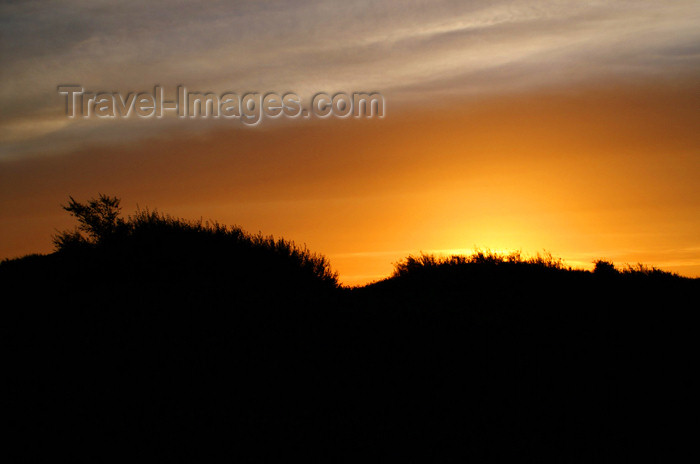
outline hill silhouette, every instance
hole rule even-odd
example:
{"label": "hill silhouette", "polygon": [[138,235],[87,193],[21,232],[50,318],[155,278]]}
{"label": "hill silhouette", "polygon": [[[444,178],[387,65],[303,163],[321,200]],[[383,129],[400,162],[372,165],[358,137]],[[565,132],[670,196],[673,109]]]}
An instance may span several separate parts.
{"label": "hill silhouette", "polygon": [[148,209],[122,219],[118,199],[102,195],[83,204],[72,199],[64,208],[78,219],[79,228],[55,235],[56,252],[1,262],[0,277],[3,295],[4,341],[9,357],[9,421],[16,436],[33,438],[20,455],[46,454],[90,462],[118,459],[153,459],[188,462],[223,456],[233,461],[278,462],[279,455],[323,462],[354,462],[370,458],[411,462],[626,462],[639,455],[652,462],[668,458],[670,440],[683,441],[676,410],[684,406],[694,330],[690,322],[698,298],[699,281],[640,266],[618,270],[609,261],[598,261],[594,272],[569,269],[551,255],[534,258],[481,252],[469,257],[408,256],[388,279],[359,288],[341,287],[326,258],[286,240],[247,233],[238,228],[176,219]]}

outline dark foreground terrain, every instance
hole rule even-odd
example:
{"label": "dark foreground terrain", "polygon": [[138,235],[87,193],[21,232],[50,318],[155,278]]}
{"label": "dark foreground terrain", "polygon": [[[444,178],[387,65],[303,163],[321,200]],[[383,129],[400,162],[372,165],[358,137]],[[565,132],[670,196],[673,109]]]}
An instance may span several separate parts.
{"label": "dark foreground terrain", "polygon": [[0,267],[6,393],[4,415],[20,463],[40,454],[71,462],[139,461],[184,462],[226,462],[367,462],[546,462],[569,463],[671,462],[678,447],[691,439],[683,423],[692,418],[688,378],[697,363],[692,355],[697,328],[690,323],[698,305],[698,281],[642,268],[620,271],[601,261],[594,272],[568,270],[550,258],[530,260],[486,254],[440,261],[429,257],[407,258],[390,279],[355,290],[339,287],[325,259],[284,241],[248,235],[237,229],[188,223],[144,211],[125,221],[107,214],[115,205],[73,205],[83,231],[58,235],[56,253],[3,262]]}

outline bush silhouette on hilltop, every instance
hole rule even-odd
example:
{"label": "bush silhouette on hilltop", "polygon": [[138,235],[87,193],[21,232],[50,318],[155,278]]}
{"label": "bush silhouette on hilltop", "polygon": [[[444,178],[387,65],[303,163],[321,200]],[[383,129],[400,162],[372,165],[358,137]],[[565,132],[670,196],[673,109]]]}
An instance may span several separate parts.
{"label": "bush silhouette on hilltop", "polygon": [[333,271],[326,257],[311,252],[305,247],[299,247],[293,242],[260,234],[252,235],[237,227],[229,227],[216,222],[190,221],[152,211],[139,209],[132,217],[121,218],[120,198],[100,194],[98,198],[82,203],[72,198],[63,208],[78,220],[77,229],[57,233],[53,240],[58,254],[68,256],[88,252],[94,258],[110,258],[109,265],[130,267],[129,272],[137,272],[145,266],[175,266],[185,275],[191,276],[193,269],[202,277],[207,275],[219,281],[228,277],[258,284],[269,282],[286,287],[313,283],[331,288],[337,286],[337,273]]}

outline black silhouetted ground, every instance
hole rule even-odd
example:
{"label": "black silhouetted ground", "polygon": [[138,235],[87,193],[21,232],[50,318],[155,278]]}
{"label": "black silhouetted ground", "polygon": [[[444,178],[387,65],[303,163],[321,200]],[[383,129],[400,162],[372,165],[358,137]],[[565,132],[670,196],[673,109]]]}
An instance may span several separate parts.
{"label": "black silhouetted ground", "polygon": [[3,343],[8,359],[4,372],[9,385],[5,415],[24,459],[36,454],[80,462],[128,461],[209,462],[222,455],[230,462],[285,462],[294,458],[312,462],[543,462],[576,463],[668,461],[677,445],[691,436],[679,426],[688,409],[688,377],[696,362],[691,355],[696,331],[691,314],[697,308],[698,282],[644,267],[619,271],[602,260],[594,273],[567,269],[550,257],[528,260],[481,253],[469,258],[410,257],[398,265],[394,277],[357,289],[340,288],[326,260],[286,241],[248,235],[239,229],[185,222],[145,211],[127,220],[118,218],[118,200],[103,197],[88,204],[72,201],[66,208],[80,220],[81,230],[58,234],[56,253],[5,261],[0,267],[3,296]]}

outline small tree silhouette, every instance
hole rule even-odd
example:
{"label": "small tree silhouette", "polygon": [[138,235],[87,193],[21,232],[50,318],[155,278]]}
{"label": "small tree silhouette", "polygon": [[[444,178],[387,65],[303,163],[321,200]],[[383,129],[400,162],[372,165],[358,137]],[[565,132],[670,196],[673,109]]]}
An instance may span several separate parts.
{"label": "small tree silhouette", "polygon": [[597,275],[607,276],[611,275],[618,274],[618,272],[614,265],[611,261],[603,260],[604,259],[599,259],[593,262],[595,263],[594,273]]}
{"label": "small tree silhouette", "polygon": [[[111,197],[100,193],[98,199],[92,199],[85,203],[77,202],[71,195],[68,205],[61,205],[64,210],[68,212],[78,220],[79,224],[76,229],[60,232],[53,237],[53,243],[59,251],[89,244],[95,244],[113,235],[127,223],[119,216],[121,212],[120,199],[116,197]],[[82,234],[83,231],[87,237]]]}

